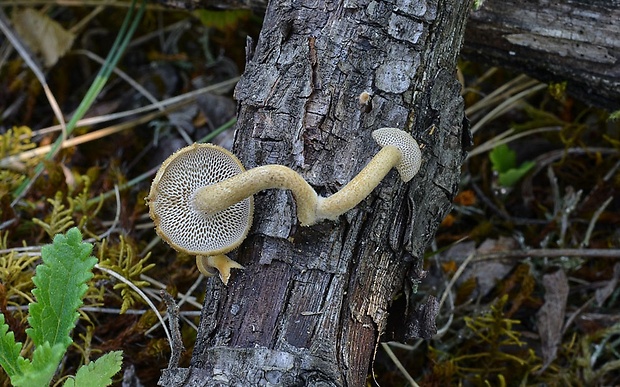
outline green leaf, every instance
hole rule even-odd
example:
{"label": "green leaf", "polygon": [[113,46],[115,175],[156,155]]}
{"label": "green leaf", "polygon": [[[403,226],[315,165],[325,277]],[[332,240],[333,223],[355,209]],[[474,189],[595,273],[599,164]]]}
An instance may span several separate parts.
{"label": "green leaf", "polygon": [[519,168],[513,168],[499,174],[498,182],[505,187],[511,187],[515,185],[530,169],[534,167],[535,163],[536,162],[531,161],[523,163]]}
{"label": "green leaf", "polygon": [[111,378],[121,369],[122,359],[122,351],[115,351],[107,353],[95,361],[81,367],[79,369],[75,377],[67,380],[63,385],[63,387],[102,387],[110,385],[112,382]]}
{"label": "green leaf", "polygon": [[516,167],[516,153],[509,148],[506,144],[501,144],[494,148],[489,154],[489,158],[492,164],[493,170],[494,170],[500,173],[505,172],[511,169]]}
{"label": "green leaf", "polygon": [[517,167],[516,164],[516,153],[505,144],[501,144],[494,148],[489,154],[489,158],[492,164],[493,170],[498,172],[498,181],[501,186],[508,187],[512,187],[536,164],[532,161],[528,161]]}
{"label": "green leaf", "polygon": [[34,350],[32,363],[25,363],[23,367],[23,373],[10,379],[12,383],[15,387],[40,387],[48,386],[58,367],[67,348],[61,343],[52,346],[47,342],[39,346]]}
{"label": "green leaf", "polygon": [[92,248],[91,244],[82,242],[82,236],[78,228],[72,228],[64,235],[56,235],[52,245],[47,245],[42,248],[42,256],[43,264],[38,266],[33,281],[36,287],[32,292],[36,298],[36,302],[30,305],[30,315],[28,319],[31,327],[25,331],[33,340],[35,345],[40,346],[47,342],[53,346],[59,343],[63,345],[65,349],[72,343],[70,332],[74,327],[79,315],[77,310],[82,304],[82,298],[87,290],[87,281],[93,276],[92,269],[98,260],[90,255]]}
{"label": "green leaf", "polygon": [[0,365],[5,371],[10,378],[22,374],[22,368],[28,361],[19,355],[21,354],[22,343],[15,342],[14,333],[9,331],[9,327],[5,322],[4,314],[0,313]]}

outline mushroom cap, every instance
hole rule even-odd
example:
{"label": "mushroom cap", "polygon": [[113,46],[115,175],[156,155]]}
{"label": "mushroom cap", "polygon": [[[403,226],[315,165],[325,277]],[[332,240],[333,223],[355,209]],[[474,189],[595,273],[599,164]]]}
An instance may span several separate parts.
{"label": "mushroom cap", "polygon": [[373,139],[382,147],[390,145],[398,148],[401,152],[401,161],[396,167],[403,182],[408,182],[416,175],[419,170],[421,163],[421,150],[416,140],[408,133],[397,128],[381,128],[372,132]]}
{"label": "mushroom cap", "polygon": [[196,192],[202,187],[216,183],[246,171],[240,161],[228,150],[213,144],[194,144],[179,150],[164,161],[153,181],[147,200],[149,207],[149,213],[155,224],[157,234],[176,250],[190,254],[209,256],[226,253],[239,246],[245,238],[252,224],[253,206],[252,196],[222,211],[209,215],[197,211],[193,203]]}

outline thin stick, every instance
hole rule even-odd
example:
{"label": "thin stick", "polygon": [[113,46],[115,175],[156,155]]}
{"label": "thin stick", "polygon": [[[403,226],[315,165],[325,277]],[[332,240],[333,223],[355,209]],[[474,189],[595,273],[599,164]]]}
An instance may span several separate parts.
{"label": "thin stick", "polygon": [[519,93],[509,98],[500,104],[496,107],[490,112],[480,119],[471,129],[471,134],[474,134],[488,122],[496,118],[517,104],[521,102],[521,100],[529,95],[547,87],[547,84],[538,84]]}
{"label": "thin stick", "polygon": [[169,369],[178,367],[181,355],[185,351],[179,327],[179,308],[170,294],[164,290],[161,290],[160,293],[167,307],[167,315],[169,318],[170,330],[172,331],[173,341],[170,343],[172,351],[168,366]]}
{"label": "thin stick", "polygon": [[612,201],[614,196],[610,196],[594,213],[588,226],[584,239],[581,244],[581,247],[587,247],[590,243],[590,238],[594,229],[596,223],[601,214]]}
{"label": "thin stick", "polygon": [[488,253],[476,255],[474,261],[479,261],[499,259],[510,258],[549,258],[572,257],[605,258],[620,259],[620,249],[583,249],[577,248],[575,249],[565,248],[563,249],[540,249],[518,250],[511,250],[499,252]]}

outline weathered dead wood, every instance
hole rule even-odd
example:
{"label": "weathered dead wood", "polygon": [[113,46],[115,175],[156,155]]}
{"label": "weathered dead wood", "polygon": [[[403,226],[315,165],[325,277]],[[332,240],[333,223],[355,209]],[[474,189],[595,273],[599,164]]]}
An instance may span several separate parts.
{"label": "weathered dead wood", "polygon": [[583,101],[612,110],[620,109],[620,2],[616,0],[583,1],[579,0],[554,1],[540,0],[487,0],[481,9],[471,14],[466,33],[465,44],[462,53],[465,58],[477,61],[487,61],[522,72],[545,82],[567,82],[568,93]]}
{"label": "weathered dead wood", "polygon": [[[352,178],[378,150],[369,133],[386,125],[410,131],[423,146],[423,168],[410,184],[404,185],[394,171],[366,201],[336,221],[303,228],[296,221],[294,202],[288,192],[273,190],[256,195],[255,226],[234,258],[247,268],[234,274],[227,288],[217,279],[209,280],[197,339],[190,369],[166,369],[159,383],[166,386],[259,385],[363,386],[378,342],[383,332],[396,332],[428,337],[434,333],[435,300],[424,305],[411,290],[425,276],[422,267],[423,253],[456,192],[468,137],[463,135],[463,107],[459,84],[455,79],[455,67],[470,3],[457,0],[427,1],[346,0],[271,1],[266,11],[263,28],[235,93],[239,106],[235,151],[247,168],[277,162],[299,171],[322,195],[332,194]],[[400,296],[404,310],[395,327],[386,326],[393,300]],[[360,105],[359,96],[364,90],[373,94],[369,105]]]}

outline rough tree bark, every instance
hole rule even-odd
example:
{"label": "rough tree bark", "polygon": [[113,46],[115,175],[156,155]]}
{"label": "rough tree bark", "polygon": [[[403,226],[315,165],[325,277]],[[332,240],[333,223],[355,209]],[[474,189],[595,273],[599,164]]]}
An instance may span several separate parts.
{"label": "rough tree bark", "polygon": [[[249,48],[246,70],[234,93],[239,103],[237,131],[234,150],[247,168],[277,162],[298,171],[325,197],[339,189],[361,169],[379,149],[369,134],[375,129],[391,125],[412,133],[423,146],[423,168],[410,184],[404,185],[393,171],[371,196],[336,222],[326,221],[311,227],[301,227],[297,222],[294,202],[289,192],[272,190],[257,195],[255,221],[251,234],[233,257],[247,268],[234,273],[227,288],[217,279],[209,280],[197,339],[190,368],[168,368],[159,383],[166,386],[261,385],[363,386],[378,342],[386,331],[399,333],[402,337],[428,337],[434,333],[435,300],[424,303],[415,298],[414,285],[424,277],[422,266],[423,252],[448,209],[458,186],[461,165],[469,137],[463,127],[464,115],[459,83],[455,79],[455,69],[470,3],[457,0],[326,0],[306,1],[272,0],[267,8],[263,27],[254,52]],[[396,330],[388,326],[388,315],[398,295],[404,311],[399,312]],[[359,97],[365,90],[373,95],[368,105],[360,104]]]}
{"label": "rough tree bark", "polygon": [[462,52],[466,59],[489,62],[524,72],[533,77],[546,82],[567,82],[567,92],[583,101],[612,110],[620,109],[620,0],[573,0],[559,1],[537,0],[487,0],[481,9],[472,13],[466,32],[465,45]]}

